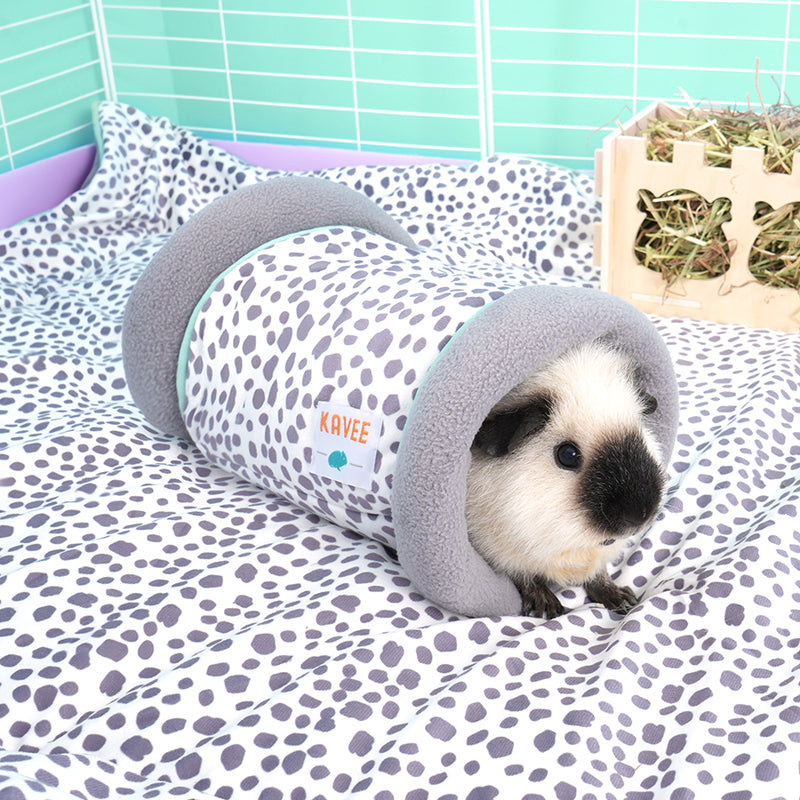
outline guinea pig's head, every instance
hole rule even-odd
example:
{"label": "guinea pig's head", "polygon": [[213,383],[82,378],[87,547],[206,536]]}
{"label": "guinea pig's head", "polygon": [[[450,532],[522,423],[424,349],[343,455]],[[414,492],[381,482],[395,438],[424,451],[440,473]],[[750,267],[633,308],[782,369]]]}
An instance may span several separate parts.
{"label": "guinea pig's head", "polygon": [[472,451],[485,461],[503,464],[507,492],[519,495],[527,490],[531,500],[518,499],[520,515],[529,517],[531,526],[549,516],[574,546],[608,545],[637,532],[653,519],[661,504],[665,479],[658,443],[647,427],[648,416],[654,412],[658,403],[645,390],[635,363],[617,348],[600,340],[572,349],[516,387],[494,407],[475,437]]}

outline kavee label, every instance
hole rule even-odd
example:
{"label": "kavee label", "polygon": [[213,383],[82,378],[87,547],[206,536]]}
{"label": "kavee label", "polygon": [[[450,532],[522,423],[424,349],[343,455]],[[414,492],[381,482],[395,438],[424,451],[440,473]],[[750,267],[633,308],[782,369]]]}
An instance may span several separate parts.
{"label": "kavee label", "polygon": [[371,487],[378,444],[382,426],[382,418],[367,411],[358,410],[327,402],[320,402],[315,409],[312,469],[315,473],[349,485],[367,489]]}

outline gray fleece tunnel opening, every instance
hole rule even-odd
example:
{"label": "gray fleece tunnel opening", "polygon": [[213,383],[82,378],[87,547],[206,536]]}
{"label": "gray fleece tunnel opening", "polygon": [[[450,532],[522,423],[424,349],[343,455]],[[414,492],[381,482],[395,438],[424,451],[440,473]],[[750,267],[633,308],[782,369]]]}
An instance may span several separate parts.
{"label": "gray fleece tunnel opening", "polygon": [[641,365],[646,388],[658,400],[658,407],[648,422],[661,447],[664,464],[668,464],[677,431],[678,417],[677,385],[668,352],[656,329],[641,312],[618,298],[590,289],[531,285],[510,292],[478,312],[446,346],[420,386],[406,424],[396,466],[392,506],[400,562],[416,586],[430,599],[470,616],[516,614],[521,610],[521,598],[509,578],[495,573],[469,543],[464,512],[471,443],[490,408],[514,386],[574,346],[603,337],[615,342]]}
{"label": "gray fleece tunnel opening", "polygon": [[[417,589],[433,601],[453,611],[470,616],[516,614],[522,609],[519,594],[509,578],[495,573],[469,543],[465,520],[466,482],[472,440],[491,407],[515,385],[575,345],[607,336],[639,362],[647,390],[658,400],[658,410],[648,419],[668,464],[679,422],[677,386],[668,351],[650,319],[624,301],[593,289],[522,285],[497,298],[466,320],[419,381],[402,432],[393,475],[391,498],[391,520],[400,562]],[[290,177],[245,188],[216,200],[181,227],[147,267],[129,298],[123,326],[123,358],[131,395],[150,423],[167,433],[188,437],[178,401],[176,374],[181,344],[194,309],[216,277],[247,254],[266,243],[292,233],[338,225],[362,228],[412,249],[415,244],[400,226],[363,194],[323,179]]]}

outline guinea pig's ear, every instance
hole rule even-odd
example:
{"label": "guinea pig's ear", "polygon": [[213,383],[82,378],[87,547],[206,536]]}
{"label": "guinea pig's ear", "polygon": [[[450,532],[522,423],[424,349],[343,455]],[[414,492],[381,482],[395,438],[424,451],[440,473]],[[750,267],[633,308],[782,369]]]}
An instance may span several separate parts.
{"label": "guinea pig's ear", "polygon": [[655,412],[658,407],[658,400],[652,395],[641,389],[640,395],[643,405],[642,413],[645,415],[649,415]]}
{"label": "guinea pig's ear", "polygon": [[489,417],[483,422],[473,441],[473,445],[487,454],[494,457],[504,456],[516,449],[525,439],[541,431],[547,423],[552,413],[552,400],[547,394],[532,397],[526,405]]}
{"label": "guinea pig's ear", "polygon": [[644,371],[642,367],[637,365],[634,371],[634,377],[637,387],[637,392],[642,404],[642,414],[649,415],[655,412],[658,407],[658,400],[646,390],[646,384]]}

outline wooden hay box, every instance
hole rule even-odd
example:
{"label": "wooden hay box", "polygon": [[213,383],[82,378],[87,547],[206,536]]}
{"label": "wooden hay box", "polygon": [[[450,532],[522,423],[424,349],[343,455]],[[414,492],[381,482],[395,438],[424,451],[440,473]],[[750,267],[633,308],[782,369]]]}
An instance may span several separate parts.
{"label": "wooden hay box", "polygon": [[[702,142],[675,141],[672,162],[657,162],[646,158],[646,140],[640,133],[652,118],[682,113],[668,105],[655,102],[618,131],[608,135],[596,155],[595,171],[596,191],[602,198],[602,220],[594,230],[594,263],[601,268],[601,288],[626,300],[645,312],[791,331],[800,330],[800,292],[792,288],[775,288],[756,281],[748,268],[749,252],[760,230],[754,219],[756,201],[765,201],[776,209],[788,203],[800,202],[800,152],[793,155],[792,174],[766,173],[763,167],[764,151],[754,147],[733,147],[730,167],[707,166],[704,156],[705,146]],[[660,274],[638,263],[633,247],[645,213],[638,209],[639,193],[644,188],[657,197],[677,189],[697,192],[709,201],[722,197],[731,200],[731,219],[721,227],[731,247],[730,266],[723,276],[706,279],[680,279],[668,287]]]}

